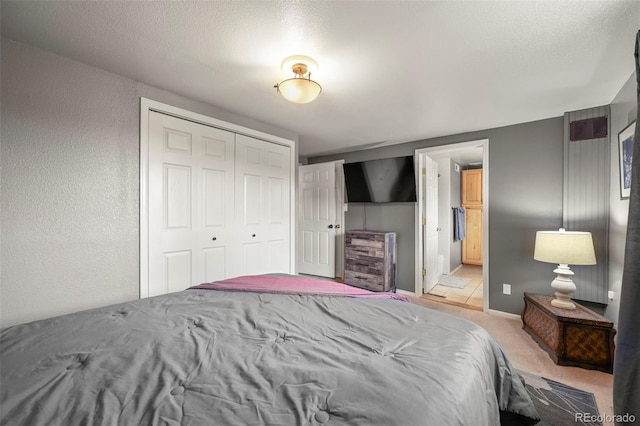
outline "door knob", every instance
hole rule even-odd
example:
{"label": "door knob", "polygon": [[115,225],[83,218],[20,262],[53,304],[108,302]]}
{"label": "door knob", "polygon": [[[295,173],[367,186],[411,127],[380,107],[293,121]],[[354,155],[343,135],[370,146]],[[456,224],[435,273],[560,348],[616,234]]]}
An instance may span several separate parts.
{"label": "door knob", "polygon": [[335,227],[331,224],[329,225],[328,226],[329,229],[333,229]]}
{"label": "door knob", "polygon": [[217,237],[212,237],[212,241],[216,241],[217,239]]}
{"label": "door knob", "polygon": [[340,229],[342,227],[340,226],[342,225],[339,224],[335,225],[336,230],[337,229]]}
{"label": "door knob", "polygon": [[252,237],[256,237],[256,234],[252,234]]}

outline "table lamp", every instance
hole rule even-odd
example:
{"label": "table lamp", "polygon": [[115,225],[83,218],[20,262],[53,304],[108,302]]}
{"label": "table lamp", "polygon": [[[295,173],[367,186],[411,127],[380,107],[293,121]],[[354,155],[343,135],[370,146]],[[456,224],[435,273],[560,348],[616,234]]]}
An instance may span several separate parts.
{"label": "table lamp", "polygon": [[574,274],[568,265],[591,265],[596,264],[595,252],[591,232],[566,231],[563,227],[558,231],[538,231],[536,235],[534,254],[534,259],[539,261],[559,264],[553,272],[558,275],[550,285],[556,290],[555,294],[556,298],[551,301],[552,305],[559,308],[571,310],[577,309],[575,305],[571,300],[571,296],[577,289],[571,278]]}

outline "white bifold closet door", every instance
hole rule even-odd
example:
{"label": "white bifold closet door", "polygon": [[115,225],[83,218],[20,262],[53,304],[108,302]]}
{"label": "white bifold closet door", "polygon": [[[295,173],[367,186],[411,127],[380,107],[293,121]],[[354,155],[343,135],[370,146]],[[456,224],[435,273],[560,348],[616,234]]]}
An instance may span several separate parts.
{"label": "white bifold closet door", "polygon": [[149,296],[184,290],[190,286],[240,275],[289,271],[289,223],[290,148],[151,111],[149,117]]}
{"label": "white bifold closet door", "polygon": [[241,267],[241,275],[250,275],[277,272],[287,273],[290,269],[290,241],[289,237],[290,221],[290,148],[238,134],[236,136],[235,211],[240,253],[237,266]]}

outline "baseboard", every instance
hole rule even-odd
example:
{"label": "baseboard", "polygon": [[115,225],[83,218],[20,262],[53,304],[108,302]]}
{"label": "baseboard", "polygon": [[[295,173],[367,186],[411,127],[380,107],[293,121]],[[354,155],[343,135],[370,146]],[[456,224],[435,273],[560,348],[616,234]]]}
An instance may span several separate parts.
{"label": "baseboard", "polygon": [[448,275],[453,275],[459,270],[463,267],[463,264],[461,264],[459,265],[447,274]]}
{"label": "baseboard", "polygon": [[399,294],[404,295],[410,297],[415,297],[415,292],[412,292],[400,289],[396,289],[396,293]]}
{"label": "baseboard", "polygon": [[521,320],[521,316],[520,315],[507,312],[500,311],[498,310],[488,309],[487,312],[488,314],[506,318],[511,319],[516,319]]}
{"label": "baseboard", "polygon": [[423,299],[458,307],[477,311],[482,312],[483,308],[479,306],[471,305],[449,300],[442,296],[438,296],[429,294],[424,294],[420,297]]}

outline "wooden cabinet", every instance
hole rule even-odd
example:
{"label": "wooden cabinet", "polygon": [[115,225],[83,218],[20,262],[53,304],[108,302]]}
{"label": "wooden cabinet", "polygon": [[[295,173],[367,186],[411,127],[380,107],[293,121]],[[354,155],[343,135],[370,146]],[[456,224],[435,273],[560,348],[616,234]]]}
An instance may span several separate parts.
{"label": "wooden cabinet", "polygon": [[616,332],[612,322],[577,303],[575,311],[553,307],[550,303],[554,296],[525,293],[524,298],[525,306],[522,316],[523,327],[543,349],[547,351],[554,362],[559,365],[567,365],[604,371],[609,373],[613,372],[614,352],[614,337]]}
{"label": "wooden cabinet", "polygon": [[482,192],[482,187],[483,169],[462,170],[461,196],[462,202],[462,206],[465,210],[465,221],[466,237],[462,242],[462,264],[482,265],[483,261],[483,230],[482,211],[483,207]]}
{"label": "wooden cabinet", "polygon": [[482,207],[480,206],[465,207],[466,237],[462,243],[462,264],[482,265],[483,259],[482,243],[483,241],[482,216]]}
{"label": "wooden cabinet", "polygon": [[481,169],[462,170],[462,206],[482,206],[483,202],[482,197],[482,176],[483,170]]}
{"label": "wooden cabinet", "polygon": [[346,231],[345,238],[345,262],[344,283],[353,286],[373,291],[394,291],[396,286],[396,233],[392,232],[358,230]]}

